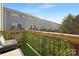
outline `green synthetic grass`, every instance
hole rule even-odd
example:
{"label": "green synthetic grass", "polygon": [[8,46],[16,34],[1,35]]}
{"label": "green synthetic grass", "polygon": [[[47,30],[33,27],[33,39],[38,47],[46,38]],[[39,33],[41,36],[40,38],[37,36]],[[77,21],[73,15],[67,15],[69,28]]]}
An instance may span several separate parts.
{"label": "green synthetic grass", "polygon": [[25,56],[37,56],[37,54],[36,54],[24,43],[23,43],[19,45],[19,47],[22,51]]}

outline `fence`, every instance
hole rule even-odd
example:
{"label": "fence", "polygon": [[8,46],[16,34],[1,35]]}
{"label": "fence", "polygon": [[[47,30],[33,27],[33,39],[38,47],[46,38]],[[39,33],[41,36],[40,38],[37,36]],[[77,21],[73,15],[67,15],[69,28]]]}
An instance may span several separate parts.
{"label": "fence", "polygon": [[62,56],[75,55],[79,55],[79,35],[65,34],[59,33],[47,32],[41,31],[27,30],[8,30],[6,31],[2,31],[0,32],[4,35],[5,39],[8,39],[6,40],[13,38],[17,39],[18,43],[28,43],[30,45],[38,52],[42,55],[45,56],[52,56],[50,55],[57,56]]}

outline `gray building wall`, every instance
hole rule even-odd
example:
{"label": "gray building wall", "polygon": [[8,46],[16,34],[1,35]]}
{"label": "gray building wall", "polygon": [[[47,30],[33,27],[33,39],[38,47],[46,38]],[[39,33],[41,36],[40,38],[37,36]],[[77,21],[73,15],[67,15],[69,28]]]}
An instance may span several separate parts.
{"label": "gray building wall", "polygon": [[5,30],[11,29],[12,26],[16,26],[17,28],[18,24],[21,24],[22,28],[27,29],[35,29],[39,30],[44,29],[49,30],[49,29],[53,30],[58,29],[59,25],[55,23],[41,19],[37,17],[31,16],[33,15],[26,14],[22,12],[17,11],[12,9],[6,8],[5,7],[3,12],[4,12],[3,18],[4,22],[4,26],[3,26]]}
{"label": "gray building wall", "polygon": [[21,14],[21,13],[14,10],[9,9],[5,8],[4,9],[4,17],[3,17],[5,21],[4,22],[5,26],[4,27],[5,31],[7,29],[11,29],[12,26],[18,26],[18,24],[21,24],[22,28],[26,28],[26,15],[25,14]]}

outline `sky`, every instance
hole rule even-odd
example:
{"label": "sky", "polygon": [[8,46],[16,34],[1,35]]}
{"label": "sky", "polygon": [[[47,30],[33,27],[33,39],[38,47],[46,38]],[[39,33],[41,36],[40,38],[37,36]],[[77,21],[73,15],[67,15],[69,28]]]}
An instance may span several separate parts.
{"label": "sky", "polygon": [[78,15],[79,13],[79,3],[4,3],[4,7],[10,8],[13,9],[24,12],[29,14],[40,18],[43,19],[54,22],[61,24],[63,20],[64,17],[71,13],[73,15]]}

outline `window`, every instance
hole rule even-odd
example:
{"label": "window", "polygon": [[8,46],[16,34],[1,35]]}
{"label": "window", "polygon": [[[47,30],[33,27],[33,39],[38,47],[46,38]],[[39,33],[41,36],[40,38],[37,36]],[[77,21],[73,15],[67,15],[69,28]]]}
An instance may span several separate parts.
{"label": "window", "polygon": [[22,24],[14,23],[12,23],[11,28],[12,29],[25,29],[23,28],[22,28]]}
{"label": "window", "polygon": [[42,27],[41,25],[41,29],[42,31]]}
{"label": "window", "polygon": [[36,28],[37,30],[36,25],[31,25],[31,28],[30,29],[36,30]]}
{"label": "window", "polygon": [[17,27],[20,29],[22,29],[22,25],[21,24],[17,24]]}
{"label": "window", "polygon": [[14,16],[18,17],[20,15],[12,13],[11,15]]}
{"label": "window", "polygon": [[32,26],[31,24],[31,28],[32,30]]}
{"label": "window", "polygon": [[15,26],[11,26],[11,29],[15,29],[16,27]]}
{"label": "window", "polygon": [[36,29],[36,25],[34,25],[34,31]]}
{"label": "window", "polygon": [[13,20],[14,18],[15,20],[19,18],[19,15],[17,14],[13,14],[15,13],[11,14]]}
{"label": "window", "polygon": [[12,23],[11,28],[12,29],[16,29],[17,25],[17,23]]}

